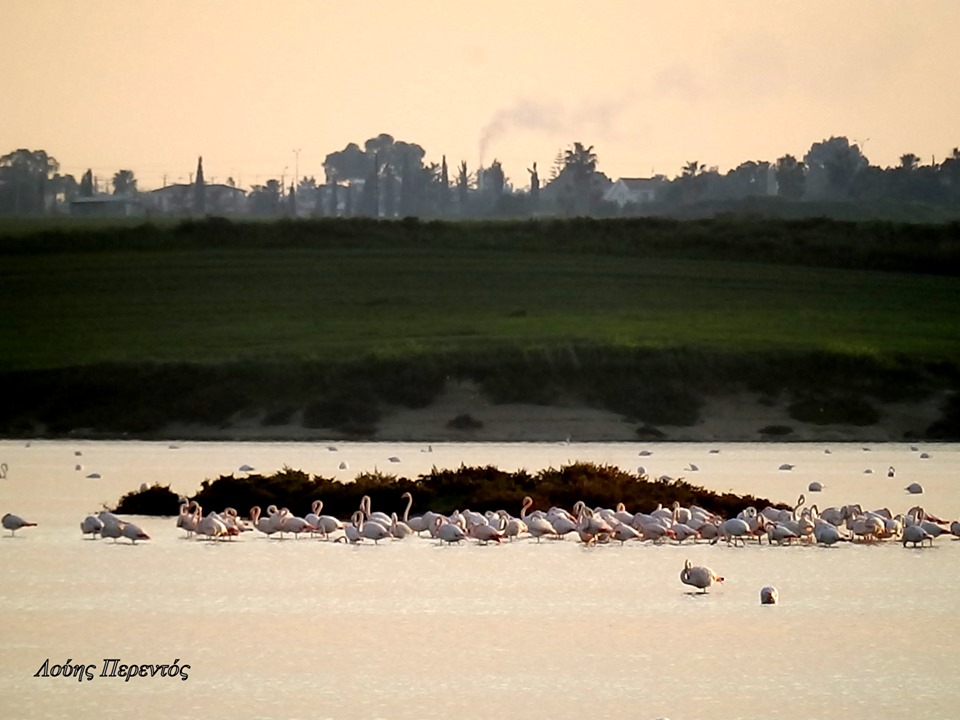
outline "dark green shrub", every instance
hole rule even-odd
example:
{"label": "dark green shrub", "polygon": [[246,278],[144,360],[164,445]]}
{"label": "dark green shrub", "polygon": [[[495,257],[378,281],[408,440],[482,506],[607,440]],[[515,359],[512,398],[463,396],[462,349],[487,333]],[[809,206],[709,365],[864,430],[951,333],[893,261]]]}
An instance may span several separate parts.
{"label": "dark green shrub", "polygon": [[788,409],[790,417],[795,420],[818,425],[839,424],[866,426],[876,424],[880,418],[880,414],[868,401],[858,396],[815,396],[798,400],[791,404]]}
{"label": "dark green shrub", "polygon": [[447,423],[448,428],[460,430],[474,430],[482,428],[484,424],[483,422],[474,418],[468,414],[460,414]]}

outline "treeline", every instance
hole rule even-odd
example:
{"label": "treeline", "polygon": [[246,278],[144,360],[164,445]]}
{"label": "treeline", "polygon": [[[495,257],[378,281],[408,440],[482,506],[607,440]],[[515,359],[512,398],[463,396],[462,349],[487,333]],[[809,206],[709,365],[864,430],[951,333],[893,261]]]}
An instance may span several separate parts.
{"label": "treeline", "polygon": [[[904,153],[894,167],[872,165],[860,146],[841,136],[814,142],[802,158],[787,154],[773,160],[748,160],[725,172],[694,159],[685,163],[675,177],[625,178],[617,194],[613,179],[602,172],[594,148],[578,141],[559,151],[542,178],[533,158],[526,177],[510,180],[498,159],[486,167],[470,168],[464,159],[449,166],[445,154],[438,163],[427,161],[424,147],[382,133],[360,144],[352,143],[324,157],[322,178],[318,173],[292,178],[271,178],[243,190],[231,178],[219,185],[204,183],[201,160],[189,183],[176,183],[143,193],[132,169],[119,169],[100,192],[89,169],[80,180],[59,173],[59,162],[42,150],[18,149],[0,157],[0,215],[45,215],[64,212],[78,198],[104,201],[75,208],[78,213],[128,213],[134,205],[139,212],[178,216],[202,216],[220,205],[233,214],[255,217],[515,218],[553,216],[693,216],[734,210],[744,204],[753,204],[757,212],[779,216],[875,217],[915,221],[952,219],[960,216],[960,148],[955,148],[939,162],[924,164],[915,153]],[[232,198],[223,204],[204,199],[215,190]],[[111,195],[131,201],[131,206],[105,201]]]}
{"label": "treeline", "polygon": [[152,223],[71,226],[38,224],[31,232],[21,223],[0,226],[0,253],[97,252],[116,250],[174,250],[232,247],[284,248],[341,246],[355,248],[390,247],[474,249],[621,254],[639,257],[703,259],[903,272],[955,276],[960,275],[960,221],[948,223],[902,223],[883,221],[842,221],[819,218],[785,220],[731,215],[687,221],[667,218],[588,218],[486,221],[421,221],[415,218],[393,221],[358,218],[338,218],[260,222],[209,218],[183,221],[173,225]]}
{"label": "treeline", "polygon": [[112,512],[121,514],[175,516],[183,499],[197,501],[205,511],[221,511],[230,506],[245,515],[253,506],[287,508],[294,514],[301,517],[309,513],[314,500],[323,500],[323,513],[346,519],[359,508],[361,497],[370,496],[372,508],[389,514],[395,512],[402,518],[407,502],[400,495],[409,491],[413,497],[412,514],[421,514],[428,510],[447,515],[456,510],[470,509],[479,512],[506,509],[517,516],[524,496],[534,499],[534,508],[546,509],[552,506],[571,508],[579,500],[591,507],[601,506],[613,508],[622,501],[630,512],[650,512],[659,506],[670,507],[674,501],[685,507],[697,505],[724,517],[732,517],[749,505],[759,509],[775,503],[767,499],[729,493],[717,493],[680,479],[667,478],[655,479],[592,463],[577,463],[563,467],[543,469],[533,474],[523,471],[507,472],[492,466],[433,470],[414,479],[378,473],[361,473],[350,484],[286,467],[273,475],[221,476],[214,480],[204,480],[198,492],[190,498],[182,498],[165,486],[157,485],[123,495]]}

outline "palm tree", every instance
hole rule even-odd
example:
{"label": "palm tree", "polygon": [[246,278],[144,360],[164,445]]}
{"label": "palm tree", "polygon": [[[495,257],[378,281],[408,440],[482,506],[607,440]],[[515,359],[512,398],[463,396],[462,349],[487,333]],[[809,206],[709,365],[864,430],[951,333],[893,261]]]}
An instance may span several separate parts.
{"label": "palm tree", "polygon": [[593,150],[593,146],[585,147],[581,142],[575,142],[572,148],[566,150],[564,154],[564,169],[569,168],[574,171],[576,177],[587,177],[596,171],[597,161],[597,157]]}
{"label": "palm tree", "polygon": [[911,152],[900,156],[900,168],[907,171],[913,171],[918,167],[920,158]]}
{"label": "palm tree", "polygon": [[706,169],[704,165],[695,160],[687,162],[683,167],[682,172],[682,177],[694,177],[700,174]]}
{"label": "palm tree", "polygon": [[122,195],[135,194],[137,191],[137,181],[132,170],[121,169],[113,175],[112,183],[114,190],[114,195]]}

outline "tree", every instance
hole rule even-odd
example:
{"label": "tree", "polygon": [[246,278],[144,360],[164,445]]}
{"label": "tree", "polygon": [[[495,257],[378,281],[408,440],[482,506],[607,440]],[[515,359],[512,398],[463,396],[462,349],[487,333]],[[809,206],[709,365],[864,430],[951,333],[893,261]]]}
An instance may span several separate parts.
{"label": "tree", "polygon": [[900,157],[900,169],[910,172],[916,170],[919,165],[919,157],[912,153],[906,153]]}
{"label": "tree", "polygon": [[81,179],[79,193],[80,197],[92,197],[94,194],[94,188],[92,170],[88,169],[83,175]]}
{"label": "tree", "polygon": [[256,216],[265,217],[278,216],[281,204],[281,185],[279,181],[275,179],[270,179],[263,185],[254,185],[251,190],[248,200],[251,214]]}
{"label": "tree", "polygon": [[383,189],[382,194],[384,216],[388,218],[396,217],[397,211],[397,196],[396,179],[393,173],[392,166],[388,165],[384,168],[382,180]]}
{"label": "tree", "polygon": [[938,174],[942,177],[942,181],[946,188],[946,193],[949,199],[955,202],[960,201],[960,148],[953,148],[951,156],[947,157],[938,167]]}
{"label": "tree", "polygon": [[803,198],[805,185],[805,165],[793,156],[788,154],[778,159],[776,165],[776,178],[778,186],[778,196],[789,200],[798,201]]}
{"label": "tree", "polygon": [[469,190],[469,176],[467,162],[461,160],[457,183],[460,214],[465,215],[467,206]]}
{"label": "tree", "polygon": [[565,156],[563,148],[557,150],[551,169],[549,179],[552,183],[558,177],[565,167],[564,160]]}
{"label": "tree", "polygon": [[814,143],[804,157],[804,163],[807,169],[806,196],[813,199],[843,200],[848,198],[855,175],[869,164],[857,144],[851,145],[845,136],[831,138],[818,143]]}
{"label": "tree", "polygon": [[593,146],[588,147],[579,142],[575,142],[572,147],[567,149],[564,153],[563,170],[572,169],[575,177],[585,178],[596,171],[597,163],[597,157],[593,150]]}
{"label": "tree", "polygon": [[68,203],[78,195],[79,191],[79,185],[73,175],[69,174],[63,175],[56,173],[50,180],[48,186],[50,194],[58,201],[66,202]]}
{"label": "tree", "polygon": [[[727,200],[738,200],[749,197],[769,195],[770,186],[769,178],[770,170],[770,163],[763,161],[746,161],[728,172],[721,178],[718,173],[713,179],[716,186],[714,199]],[[708,179],[708,187],[710,183]]]}
{"label": "tree", "polygon": [[569,183],[566,187],[565,198],[568,213],[578,215],[586,215],[591,213],[600,197],[593,197],[592,187],[597,165],[597,157],[593,150],[593,146],[586,146],[579,142],[575,142],[572,147],[567,149],[564,153],[564,165],[560,175],[570,177]]}
{"label": "tree", "polygon": [[375,153],[372,165],[365,179],[360,203],[359,214],[366,217],[379,217],[380,193],[379,181],[380,159],[379,153]]}
{"label": "tree", "polygon": [[401,175],[405,157],[414,171],[421,167],[425,152],[420,145],[395,140],[390,134],[382,133],[365,141],[363,150],[355,143],[348,144],[343,150],[328,154],[323,165],[328,181],[345,182],[366,180],[375,156],[379,156],[379,172],[389,165],[394,176]]}
{"label": "tree", "polygon": [[202,162],[202,156],[198,158],[196,178],[194,182],[193,205],[193,210],[195,214],[204,215],[206,212],[206,188],[204,178]]}
{"label": "tree", "polygon": [[328,208],[330,218],[339,216],[339,197],[338,186],[334,181],[327,181],[329,205]]}
{"label": "tree", "polygon": [[113,175],[112,183],[114,195],[132,195],[137,193],[137,181],[132,170],[126,170],[122,169]]}
{"label": "tree", "polygon": [[417,215],[416,192],[416,178],[413,171],[412,164],[409,157],[404,157],[401,163],[400,175],[399,214],[404,217],[411,217]]}
{"label": "tree", "polygon": [[297,218],[297,209],[296,190],[293,182],[291,183],[287,197],[287,212],[290,218]]}
{"label": "tree", "polygon": [[19,149],[0,157],[0,212],[15,214],[42,214],[46,209],[47,183],[59,169],[59,162],[42,150],[33,151],[26,149]]}
{"label": "tree", "polygon": [[503,194],[506,179],[501,163],[495,158],[490,166],[483,171],[483,189],[484,193],[492,197],[495,201]]}
{"label": "tree", "polygon": [[363,150],[354,143],[350,143],[343,150],[328,154],[325,159],[323,165],[326,176],[327,182],[347,182],[353,180],[361,180],[365,178],[369,169],[369,163]]}
{"label": "tree", "polygon": [[536,209],[537,204],[539,200],[540,182],[536,162],[534,162],[532,168],[528,169],[528,173],[530,173],[530,197],[532,209]]}
{"label": "tree", "polygon": [[446,214],[448,210],[450,201],[450,186],[448,168],[445,153],[442,157],[440,172],[438,204],[438,208],[441,215]]}
{"label": "tree", "polygon": [[707,166],[695,160],[689,161],[683,166],[678,182],[680,189],[682,203],[692,203],[700,200],[704,190],[706,182],[704,175]]}

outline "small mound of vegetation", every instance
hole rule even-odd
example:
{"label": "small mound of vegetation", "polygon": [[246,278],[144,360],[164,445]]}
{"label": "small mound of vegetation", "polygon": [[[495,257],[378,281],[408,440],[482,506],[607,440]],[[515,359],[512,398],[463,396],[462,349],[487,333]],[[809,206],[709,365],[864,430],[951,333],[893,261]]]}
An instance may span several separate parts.
{"label": "small mound of vegetation", "polygon": [[154,485],[135,491],[130,492],[122,496],[113,512],[120,514],[139,515],[159,515],[168,516],[178,514],[181,497],[172,491],[168,485],[164,486]]}
{"label": "small mound of vegetation", "polygon": [[791,434],[793,430],[792,426],[780,425],[768,425],[759,429],[759,434],[772,437],[780,437]]}
{"label": "small mound of vegetation", "polygon": [[[681,479],[663,478],[655,480],[610,466],[591,463],[577,463],[556,469],[550,467],[532,475],[526,471],[508,472],[489,466],[439,470],[435,468],[413,480],[377,472],[358,475],[351,484],[285,467],[273,475],[222,476],[213,481],[205,480],[193,498],[205,509],[216,510],[232,507],[246,514],[253,506],[289,508],[296,515],[306,515],[315,500],[323,500],[325,513],[347,519],[358,507],[363,495],[370,495],[373,508],[402,515],[406,505],[401,494],[411,492],[415,501],[415,512],[421,513],[428,509],[445,514],[467,508],[479,511],[507,509],[516,514],[524,497],[529,495],[538,509],[556,505],[569,508],[582,499],[588,506],[614,507],[622,501],[631,512],[648,511],[677,502],[684,506],[695,504],[729,518],[748,506],[762,507],[776,504],[768,499],[730,493],[719,494]],[[174,515],[178,509],[177,495],[157,486],[123,496],[115,512],[154,515]]]}
{"label": "small mound of vegetation", "polygon": [[447,427],[452,429],[469,431],[479,429],[483,427],[484,423],[469,414],[460,414],[447,423]]}
{"label": "small mound of vegetation", "polygon": [[352,435],[369,435],[375,432],[377,423],[381,416],[381,411],[377,398],[370,392],[361,392],[355,395],[339,394],[319,399],[309,403],[304,410],[303,425],[309,428],[330,428]]}
{"label": "small mound of vegetation", "polygon": [[954,440],[960,436],[960,393],[951,396],[946,402],[942,410],[942,416],[928,427],[925,434],[926,438],[932,440]]}

